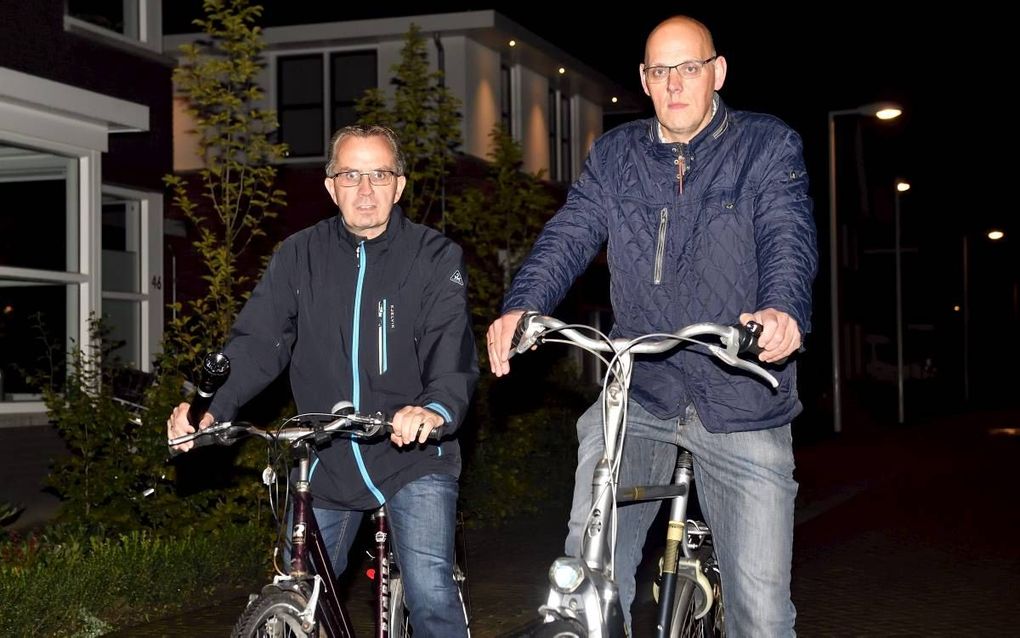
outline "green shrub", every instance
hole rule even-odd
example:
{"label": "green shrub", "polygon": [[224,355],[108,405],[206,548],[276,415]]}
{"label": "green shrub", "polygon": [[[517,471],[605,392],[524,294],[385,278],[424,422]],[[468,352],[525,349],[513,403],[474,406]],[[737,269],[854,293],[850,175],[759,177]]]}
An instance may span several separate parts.
{"label": "green shrub", "polygon": [[178,537],[158,537],[149,532],[139,531],[106,537],[94,536],[84,540],[67,535],[60,538],[48,536],[10,537],[0,543],[0,635],[90,636],[117,626],[148,620],[227,587],[251,586],[265,577],[268,569],[269,546],[264,530],[256,526],[228,527],[211,533],[184,534]]}

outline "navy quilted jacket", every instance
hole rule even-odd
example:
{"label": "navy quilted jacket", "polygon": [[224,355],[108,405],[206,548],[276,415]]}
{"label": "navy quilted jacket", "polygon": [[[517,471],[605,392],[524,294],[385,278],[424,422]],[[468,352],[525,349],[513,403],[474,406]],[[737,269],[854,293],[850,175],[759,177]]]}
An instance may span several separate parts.
{"label": "navy quilted jacket", "polygon": [[[717,109],[709,125],[688,144],[660,142],[655,118],[621,125],[597,140],[562,209],[548,222],[505,297],[503,310],[532,309],[549,315],[606,242],[615,322],[613,336],[633,336],[676,329],[698,321],[734,323],[742,313],[771,307],[791,314],[804,335],[810,330],[811,287],[817,266],[816,234],[800,137],[774,116],[729,110],[717,95]],[[677,417],[692,401],[709,431],[726,432],[762,429],[788,424],[801,409],[796,390],[796,362],[772,368],[781,385],[777,391],[742,373],[735,374],[712,357],[682,348],[670,356],[636,358],[631,397],[661,419]]]}

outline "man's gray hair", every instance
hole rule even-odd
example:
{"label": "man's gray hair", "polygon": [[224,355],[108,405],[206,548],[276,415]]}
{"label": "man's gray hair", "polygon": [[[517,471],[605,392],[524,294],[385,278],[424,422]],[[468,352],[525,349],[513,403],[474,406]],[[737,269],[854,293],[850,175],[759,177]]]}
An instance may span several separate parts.
{"label": "man's gray hair", "polygon": [[325,168],[326,176],[332,176],[336,171],[336,150],[343,141],[350,137],[366,138],[371,137],[381,137],[388,143],[393,153],[395,164],[393,169],[397,176],[405,175],[405,162],[397,134],[390,128],[378,125],[352,125],[341,128],[333,134],[330,144],[330,156]]}

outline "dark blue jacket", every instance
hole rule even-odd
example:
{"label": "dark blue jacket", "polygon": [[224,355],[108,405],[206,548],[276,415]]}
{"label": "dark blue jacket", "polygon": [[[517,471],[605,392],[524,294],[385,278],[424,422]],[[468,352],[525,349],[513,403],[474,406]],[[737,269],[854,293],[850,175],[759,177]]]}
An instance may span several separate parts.
{"label": "dark blue jacket", "polygon": [[[573,282],[606,243],[615,323],[612,336],[634,336],[677,329],[697,321],[736,323],[740,313],[772,308],[789,313],[805,335],[810,329],[811,287],[817,266],[816,234],[800,137],[774,116],[729,110],[716,95],[717,110],[708,126],[687,144],[660,142],[656,119],[631,122],[608,132],[595,142],[581,174],[569,192],[565,206],[547,224],[504,299],[504,310],[531,309],[547,314],[555,309]],[[677,417],[692,401],[707,429],[714,432],[756,430],[787,424],[802,409],[797,397],[795,361],[772,370],[780,381],[778,392],[743,374],[737,374],[704,354],[681,349],[671,356],[655,359],[636,357],[631,396],[660,419]],[[682,159],[682,189],[677,177]]]}
{"label": "dark blue jacket", "polygon": [[[425,406],[444,417],[444,432],[455,431],[465,416],[478,373],[477,361],[466,298],[466,275],[460,247],[433,229],[410,222],[396,206],[386,230],[373,240],[363,240],[351,234],[336,215],[284,240],[234,325],[226,351],[231,360],[232,373],[209,409],[219,420],[230,420],[241,406],[290,366],[290,382],[299,412],[329,412],[336,401],[351,400],[359,411],[390,414],[407,405]],[[321,451],[311,480],[316,506],[361,509],[375,508],[411,480],[433,473],[459,474],[461,462],[457,441],[398,449],[387,438],[369,445],[337,439]]]}

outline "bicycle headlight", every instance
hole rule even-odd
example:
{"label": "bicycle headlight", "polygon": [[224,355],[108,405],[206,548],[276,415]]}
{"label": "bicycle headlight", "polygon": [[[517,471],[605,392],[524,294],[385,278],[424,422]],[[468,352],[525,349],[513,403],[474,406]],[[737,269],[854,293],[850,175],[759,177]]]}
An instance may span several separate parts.
{"label": "bicycle headlight", "polygon": [[584,580],[585,574],[583,565],[579,559],[573,558],[560,558],[554,561],[549,571],[549,579],[552,586],[558,591],[565,594],[571,593],[577,589]]}

